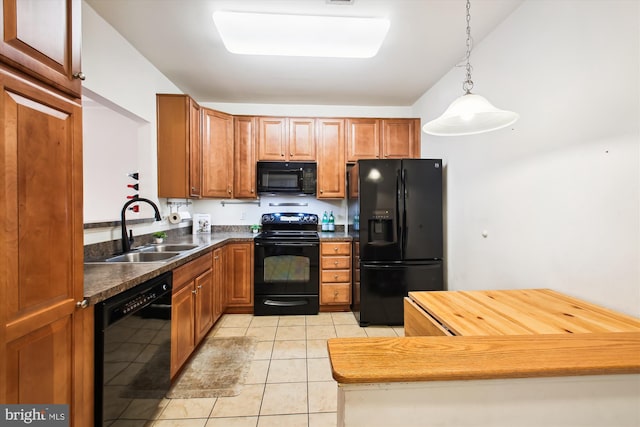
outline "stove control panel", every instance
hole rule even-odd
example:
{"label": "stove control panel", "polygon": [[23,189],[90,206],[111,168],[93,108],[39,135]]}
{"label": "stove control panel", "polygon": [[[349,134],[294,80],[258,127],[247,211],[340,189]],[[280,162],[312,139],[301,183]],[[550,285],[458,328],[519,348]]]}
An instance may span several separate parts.
{"label": "stove control panel", "polygon": [[318,225],[318,215],[314,214],[304,213],[270,213],[266,214],[263,214],[261,220],[262,224],[293,224]]}

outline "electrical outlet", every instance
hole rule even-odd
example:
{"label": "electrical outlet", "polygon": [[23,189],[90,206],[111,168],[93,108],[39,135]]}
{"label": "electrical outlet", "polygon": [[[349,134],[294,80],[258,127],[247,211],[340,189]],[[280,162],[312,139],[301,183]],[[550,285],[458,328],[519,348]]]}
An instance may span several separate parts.
{"label": "electrical outlet", "polygon": [[246,220],[246,212],[244,211],[242,211],[240,215],[240,220]]}

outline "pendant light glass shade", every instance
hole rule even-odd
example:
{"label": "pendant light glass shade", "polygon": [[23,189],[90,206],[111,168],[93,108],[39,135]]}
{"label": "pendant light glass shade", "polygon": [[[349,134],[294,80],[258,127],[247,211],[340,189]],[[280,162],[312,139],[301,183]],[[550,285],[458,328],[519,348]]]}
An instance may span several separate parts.
{"label": "pendant light glass shade", "polygon": [[466,0],[466,7],[466,43],[467,49],[465,57],[466,61],[464,67],[466,71],[466,76],[462,86],[465,94],[454,101],[440,117],[425,124],[422,129],[425,133],[440,136],[453,136],[479,134],[503,128],[512,124],[519,119],[519,114],[509,111],[501,110],[495,107],[484,97],[471,93],[474,83],[471,77],[472,67],[470,63],[470,57],[472,49],[472,44],[470,20],[470,0]]}
{"label": "pendant light glass shade", "polygon": [[440,117],[427,123],[423,127],[423,131],[428,134],[439,136],[455,136],[476,134],[496,130],[511,125],[519,118],[519,114],[509,111],[501,110],[495,107],[486,99],[479,95],[468,93],[456,99]]}

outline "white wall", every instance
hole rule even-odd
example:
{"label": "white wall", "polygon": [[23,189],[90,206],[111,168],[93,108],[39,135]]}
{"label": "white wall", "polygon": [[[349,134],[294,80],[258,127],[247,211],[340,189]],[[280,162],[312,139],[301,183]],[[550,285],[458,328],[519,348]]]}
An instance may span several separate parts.
{"label": "white wall", "polygon": [[[114,180],[114,176],[121,177],[123,165],[128,169],[134,168],[140,172],[140,196],[157,201],[164,218],[169,212],[169,208],[158,200],[157,192],[156,139],[156,116],[155,93],[181,93],[179,89],[153,66],[87,4],[82,2],[82,68],[87,77],[83,84],[83,89],[91,99],[93,105],[84,122],[84,146],[90,150],[85,156],[84,178],[85,182],[85,222],[98,222],[106,219],[118,220],[124,200],[116,202],[121,196],[121,183],[116,183],[112,186],[104,185],[106,181]],[[85,244],[120,238],[120,227],[85,230]],[[132,226],[136,235],[170,227],[166,220],[161,223],[156,223]],[[128,213],[127,218],[152,218],[152,210],[145,204],[140,204],[141,214]],[[102,151],[95,145],[108,143],[110,138],[114,147]],[[118,122],[129,129],[125,132],[113,130],[113,126]],[[102,217],[96,214],[97,205],[104,211]],[[105,110],[101,118],[99,109]],[[119,157],[130,159],[120,161]],[[129,157],[136,159],[134,164]]]}
{"label": "white wall", "polygon": [[[422,136],[422,157],[443,157],[447,173],[447,257],[449,290],[467,289],[548,287],[634,315],[640,315],[640,107],[640,65],[639,1],[534,0],[526,2],[475,48],[472,54],[474,92],[484,95],[497,106],[518,112],[521,117],[511,128],[477,136],[449,137]],[[440,114],[451,101],[462,94],[463,69],[456,67],[414,105],[414,113],[425,123]],[[481,237],[485,229],[489,237]]]}

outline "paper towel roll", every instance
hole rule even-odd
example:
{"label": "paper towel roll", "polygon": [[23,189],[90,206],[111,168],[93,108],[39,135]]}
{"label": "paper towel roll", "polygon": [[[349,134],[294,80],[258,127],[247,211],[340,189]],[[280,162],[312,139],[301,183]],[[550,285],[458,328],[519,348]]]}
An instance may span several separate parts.
{"label": "paper towel roll", "polygon": [[173,224],[175,224],[179,223],[183,220],[187,220],[191,219],[191,215],[189,212],[186,211],[182,212],[171,213],[169,217],[169,222]]}

